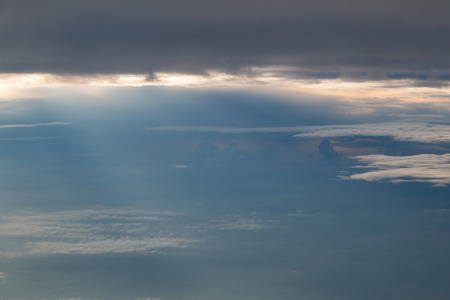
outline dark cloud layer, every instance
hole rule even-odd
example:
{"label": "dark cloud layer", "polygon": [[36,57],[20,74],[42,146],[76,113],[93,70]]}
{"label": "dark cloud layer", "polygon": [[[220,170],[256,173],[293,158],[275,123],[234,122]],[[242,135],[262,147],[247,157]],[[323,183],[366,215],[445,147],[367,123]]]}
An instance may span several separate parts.
{"label": "dark cloud layer", "polygon": [[150,73],[164,71],[203,73],[212,68],[236,73],[251,66],[292,65],[338,70],[370,69],[419,71],[446,70],[450,65],[447,54],[450,50],[449,25],[446,16],[450,6],[443,1],[406,1],[401,3],[384,1],[375,3],[356,1],[321,1],[301,5],[292,1],[217,1],[213,2],[199,1],[194,3],[181,1],[98,1],[90,2],[68,1],[5,1],[0,5],[1,15],[0,37],[2,41],[0,72],[41,72],[78,74],[95,73]]}

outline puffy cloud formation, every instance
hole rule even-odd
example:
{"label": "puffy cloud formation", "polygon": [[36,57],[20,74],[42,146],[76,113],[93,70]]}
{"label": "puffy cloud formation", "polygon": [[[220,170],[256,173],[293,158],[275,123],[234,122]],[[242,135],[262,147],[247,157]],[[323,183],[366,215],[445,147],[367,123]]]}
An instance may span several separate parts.
{"label": "puffy cloud formation", "polygon": [[366,172],[340,177],[346,179],[350,179],[372,181],[385,181],[394,183],[409,182],[423,182],[432,184],[434,186],[445,186],[450,184],[450,154],[437,155],[431,154],[420,154],[422,155],[404,156],[368,155],[354,157],[360,162],[367,165],[355,167],[357,168],[367,168],[372,170]]}
{"label": "puffy cloud formation", "polygon": [[329,143],[328,139],[323,139],[321,143],[319,145],[319,151],[323,156],[326,159],[334,159],[336,158],[338,154],[334,149],[330,142]]}

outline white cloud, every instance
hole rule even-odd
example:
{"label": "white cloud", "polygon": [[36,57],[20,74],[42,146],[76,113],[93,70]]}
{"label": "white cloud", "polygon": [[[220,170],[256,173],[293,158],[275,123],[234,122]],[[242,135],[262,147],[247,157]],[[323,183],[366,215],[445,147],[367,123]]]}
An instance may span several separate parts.
{"label": "white cloud", "polygon": [[233,215],[223,219],[213,221],[213,223],[206,225],[212,229],[231,230],[254,230],[266,228],[266,225],[263,224],[261,218],[257,217],[256,213],[250,213],[250,217],[246,217],[238,215]]}
{"label": "white cloud", "polygon": [[[218,230],[243,230],[247,231],[263,229],[268,227],[267,220],[254,211],[247,215],[235,214],[212,219],[203,223],[196,223],[196,219],[191,216],[168,211],[120,209],[103,209],[99,209],[47,212],[27,211],[14,215],[1,215],[0,232],[0,238],[15,240],[13,247],[0,244],[0,257],[17,257],[27,255],[73,254],[84,255],[115,253],[133,253],[137,252],[150,253],[156,253],[176,248],[180,249],[195,246],[204,241],[205,236],[216,237]],[[198,239],[198,233],[202,233],[202,240]]]}
{"label": "white cloud", "polygon": [[[71,123],[65,122],[48,122],[46,123],[22,124],[14,124],[0,125],[0,129],[15,128],[28,128],[32,127],[49,126],[64,126],[71,125]],[[22,136],[22,137],[0,138],[0,141],[23,141],[36,140],[40,140],[57,139],[65,137],[63,136]]]}
{"label": "white cloud", "polygon": [[147,130],[162,131],[197,132],[210,132],[226,134],[259,133],[298,133],[293,136],[299,138],[328,138],[350,136],[366,136],[391,137],[400,141],[405,141],[429,143],[450,143],[450,125],[412,122],[393,122],[391,123],[373,123],[345,125],[309,126],[273,127],[246,128],[232,127],[200,126],[171,126],[151,128],[147,128]]}
{"label": "white cloud", "polygon": [[287,214],[287,216],[292,217],[309,217],[313,216],[313,214],[307,213],[302,210],[297,210],[296,213],[293,213]]}
{"label": "white cloud", "polygon": [[26,248],[30,249],[24,253],[26,254],[37,254],[41,255],[56,254],[92,254],[115,253],[144,252],[148,252],[159,249],[168,248],[180,248],[187,247],[196,241],[191,239],[160,237],[162,238],[129,239],[129,238],[108,239],[104,239],[96,241],[70,243],[68,242],[31,242],[26,244]]}
{"label": "white cloud", "polygon": [[177,213],[160,211],[149,211],[105,209],[89,210],[62,211],[41,213],[33,211],[28,211],[21,214],[10,216],[4,216],[0,225],[0,237],[20,238],[23,243],[16,249],[0,249],[0,255],[10,257],[25,255],[71,254],[91,254],[137,252],[151,252],[167,248],[185,248],[196,242],[178,226],[175,219],[183,216]]}
{"label": "white cloud", "polygon": [[23,137],[5,138],[0,138],[0,141],[22,141],[43,140],[56,139],[63,138],[63,136],[35,136],[31,137],[27,136],[29,137]]}
{"label": "white cloud", "polygon": [[298,138],[328,138],[350,136],[366,136],[391,137],[400,141],[404,141],[430,143],[450,143],[450,126],[448,125],[433,124],[427,123],[393,123],[371,123],[365,124],[343,125],[320,126],[304,127],[301,133],[294,135]]}
{"label": "white cloud", "polygon": [[431,154],[420,154],[422,155],[404,156],[366,155],[354,157],[362,163],[367,165],[361,166],[356,166],[356,168],[368,168],[373,170],[348,176],[340,176],[344,179],[351,179],[371,181],[386,181],[394,183],[409,182],[422,182],[429,183],[435,186],[445,186],[450,184],[450,154],[437,155]]}
{"label": "white cloud", "polygon": [[166,221],[168,216],[175,216],[178,214],[172,212],[150,211],[122,210],[109,209],[107,210],[85,210],[63,211],[44,213],[38,213],[32,211],[17,215],[6,217],[4,223],[0,225],[0,235],[5,236],[47,237],[82,238],[96,234],[101,234],[105,231],[110,231],[113,229],[118,233],[128,233],[130,229],[142,226],[142,222],[159,221]]}
{"label": "white cloud", "polygon": [[222,229],[243,230],[252,230],[261,229],[265,228],[265,226],[254,220],[248,219],[240,219],[233,222],[220,224],[222,225],[218,227]]}
{"label": "white cloud", "polygon": [[257,127],[253,128],[237,127],[229,127],[207,126],[163,126],[165,127],[146,128],[147,130],[160,131],[169,131],[192,132],[211,132],[227,134],[257,133],[282,133],[297,132],[303,130],[305,130],[310,127],[304,126],[280,127]]}
{"label": "white cloud", "polygon": [[70,125],[72,123],[64,122],[46,122],[48,123],[43,123],[25,124],[18,124],[4,125],[0,125],[0,128],[14,128],[29,127],[48,126],[66,125]]}

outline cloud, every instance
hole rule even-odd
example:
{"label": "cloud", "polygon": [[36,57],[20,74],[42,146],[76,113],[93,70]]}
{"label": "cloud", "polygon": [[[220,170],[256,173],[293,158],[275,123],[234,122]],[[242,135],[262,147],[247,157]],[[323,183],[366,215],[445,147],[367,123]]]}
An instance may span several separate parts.
{"label": "cloud", "polygon": [[228,230],[256,230],[263,229],[267,227],[263,222],[261,218],[256,215],[258,214],[253,213],[248,216],[234,215],[229,216],[226,218],[215,220],[210,224],[207,225],[208,227],[213,229]]}
{"label": "cloud", "polygon": [[71,125],[71,123],[65,122],[46,122],[48,123],[43,123],[25,124],[16,124],[4,125],[0,125],[0,128],[25,128],[29,127],[48,126],[60,126],[58,125],[64,126]]}
{"label": "cloud", "polygon": [[[442,124],[436,124],[421,122],[390,122],[386,123],[372,123],[344,125],[308,126],[268,127],[257,127],[253,128],[243,127],[227,127],[205,126],[169,126],[150,128],[146,130],[157,131],[198,132],[207,132],[225,134],[271,133],[293,133],[295,138],[307,138],[322,139],[346,137],[387,137],[398,141],[436,144],[443,143],[450,143],[450,125]],[[333,150],[323,144],[322,145],[321,154],[327,154],[334,156]]]}
{"label": "cloud", "polygon": [[319,217],[328,218],[330,217],[329,214],[321,212],[312,213],[302,210],[296,210],[296,212],[294,213],[290,213],[285,216],[289,217],[293,217],[306,218]]}
{"label": "cloud", "polygon": [[234,222],[221,224],[218,228],[229,230],[251,230],[262,229],[266,227],[252,219],[239,219]]}
{"label": "cloud", "polygon": [[[0,125],[0,129],[6,129],[27,128],[41,127],[60,126],[67,126],[72,124],[73,123],[65,122],[46,122],[48,123],[44,123],[22,124],[12,124]],[[15,141],[31,141],[40,140],[57,139],[65,137],[63,136],[21,136],[17,137],[6,137],[0,138],[0,142]]]}
{"label": "cloud", "polygon": [[192,163],[197,164],[224,167],[242,165],[240,164],[252,162],[254,158],[248,153],[238,148],[238,145],[235,143],[231,143],[225,147],[220,147],[209,141],[200,144],[191,151],[188,158]]}
{"label": "cloud", "polygon": [[293,213],[287,214],[287,216],[292,217],[310,217],[314,215],[307,213],[302,210],[297,210],[296,213]]}
{"label": "cloud", "polygon": [[287,133],[296,132],[307,129],[309,127],[303,126],[279,127],[261,127],[257,128],[231,127],[209,126],[162,126],[164,127],[147,128],[147,130],[158,131],[168,131],[191,132],[209,132],[227,134],[234,134],[257,133]]}
{"label": "cloud", "polygon": [[445,186],[450,184],[450,154],[437,155],[431,154],[419,154],[421,155],[405,156],[367,155],[355,157],[360,163],[366,164],[354,167],[356,168],[367,168],[372,170],[366,172],[355,174],[348,176],[341,176],[342,179],[347,179],[373,181],[382,181],[395,183],[410,182],[423,182],[432,184],[434,186]]}
{"label": "cloud", "polygon": [[308,128],[304,127],[302,128],[301,133],[294,135],[298,138],[333,138],[351,136],[389,137],[401,141],[428,143],[450,143],[450,126],[446,125],[425,123],[370,123],[368,124],[340,125],[322,126],[312,126]]}
{"label": "cloud", "polygon": [[31,4],[26,1],[2,1],[1,6],[1,23],[0,38],[4,45],[0,51],[0,71],[5,73],[114,74],[130,73],[151,75],[160,72],[173,72],[207,74],[208,70],[224,70],[229,73],[243,72],[254,66],[293,65],[336,71],[346,70],[353,72],[363,69],[401,70],[442,71],[450,66],[447,16],[449,8],[448,2],[440,0],[428,1],[425,6],[421,0],[410,1],[401,4],[386,0],[377,2],[349,0],[343,1],[324,0],[305,3],[293,1],[237,1],[198,1],[188,4],[184,1],[146,1],[140,0],[130,3],[114,0],[106,0],[93,2],[38,0]]}
{"label": "cloud", "polygon": [[[0,235],[5,236],[18,236],[47,238],[51,237],[62,238],[78,238],[101,237],[103,232],[111,230],[111,225],[116,226],[114,232],[120,234],[126,234],[143,228],[142,222],[166,221],[168,217],[177,216],[176,213],[152,211],[119,210],[109,209],[107,210],[89,210],[67,211],[60,211],[52,213],[45,213],[41,214],[34,212],[28,212],[18,215],[9,216],[4,223],[0,225]],[[122,223],[122,226],[117,226]]]}
{"label": "cloud", "polygon": [[323,156],[326,159],[331,159],[331,160],[336,158],[338,154],[334,149],[330,142],[329,143],[328,139],[323,139],[321,143],[319,145],[319,151]]}
{"label": "cloud", "polygon": [[76,243],[62,242],[31,242],[26,244],[25,247],[31,249],[24,253],[30,255],[68,254],[93,254],[116,253],[145,252],[150,252],[161,249],[168,248],[180,248],[187,247],[197,241],[195,240],[180,238],[169,238],[156,238],[134,239],[123,238],[115,239],[104,239],[97,241],[80,242]]}
{"label": "cloud", "polygon": [[30,141],[41,140],[56,139],[63,138],[63,136],[36,136],[32,137],[23,137],[5,138],[0,138],[0,141]]}
{"label": "cloud", "polygon": [[197,245],[201,241],[194,236],[200,232],[208,232],[208,236],[217,237],[217,230],[242,230],[247,231],[263,229],[268,226],[263,218],[256,213],[252,213],[246,216],[240,215],[228,215],[221,218],[198,222],[183,214],[168,211],[121,209],[104,209],[73,210],[49,212],[25,211],[19,214],[2,217],[2,222],[0,226],[0,238],[20,241],[13,248],[0,245],[0,257],[18,257],[22,256],[64,254],[86,255],[116,253],[157,253],[174,249],[182,249]]}
{"label": "cloud", "polygon": [[301,132],[294,135],[297,138],[318,138],[322,139],[352,136],[389,137],[401,141],[429,143],[446,143],[450,142],[450,125],[441,124],[421,123],[394,122],[390,123],[370,123],[362,124],[340,125],[310,126],[270,127],[249,128],[239,127],[193,126],[169,126],[150,128],[146,130],[159,131],[199,132],[208,132],[228,134],[265,133],[292,133]]}
{"label": "cloud", "polygon": [[150,252],[170,248],[184,248],[196,243],[195,239],[186,237],[186,233],[177,237],[180,228],[170,221],[183,215],[172,212],[156,211],[141,211],[126,209],[121,210],[111,209],[82,210],[41,213],[30,211],[17,215],[4,217],[0,229],[0,237],[21,237],[23,241],[22,248],[11,250],[1,251],[0,256],[12,257],[26,255],[76,254],[126,253],[131,252]]}

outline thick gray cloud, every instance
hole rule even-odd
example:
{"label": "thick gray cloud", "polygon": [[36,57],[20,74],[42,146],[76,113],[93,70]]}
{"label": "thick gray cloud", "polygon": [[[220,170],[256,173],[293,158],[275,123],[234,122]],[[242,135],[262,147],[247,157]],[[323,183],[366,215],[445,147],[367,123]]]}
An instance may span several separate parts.
{"label": "thick gray cloud", "polygon": [[252,66],[293,65],[331,70],[347,71],[380,69],[385,70],[410,70],[408,77],[416,77],[424,71],[445,70],[450,67],[447,13],[450,7],[446,1],[404,1],[400,3],[388,1],[316,1],[312,3],[299,3],[295,1],[198,1],[194,3],[182,1],[91,1],[87,2],[42,0],[38,1],[3,1],[0,6],[1,16],[0,38],[2,42],[0,72],[43,72],[73,74],[94,73],[149,73],[167,71],[203,73],[210,69],[218,69],[230,72],[236,72]]}

